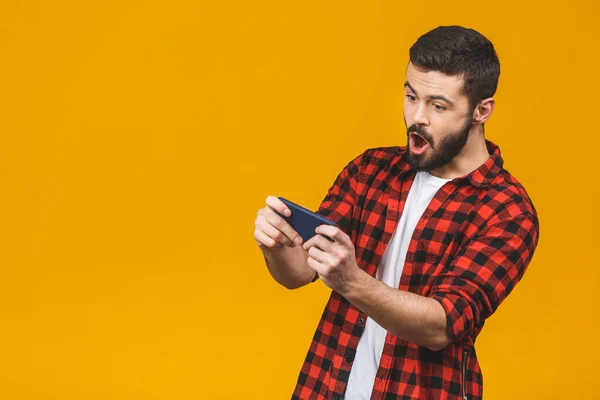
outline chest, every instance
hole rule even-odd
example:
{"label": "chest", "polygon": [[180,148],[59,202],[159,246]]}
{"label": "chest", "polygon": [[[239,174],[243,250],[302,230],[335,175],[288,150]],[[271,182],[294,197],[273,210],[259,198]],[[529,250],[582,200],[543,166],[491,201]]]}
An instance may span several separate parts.
{"label": "chest", "polygon": [[[452,261],[465,244],[485,223],[478,210],[484,205],[485,194],[471,186],[460,185],[454,181],[445,182],[441,187],[417,197],[419,193],[411,192],[415,179],[414,175],[406,179],[380,179],[378,184],[368,185],[358,198],[353,214],[353,240],[359,266],[375,277],[383,255],[391,241],[392,235],[405,235],[407,246],[400,289],[421,292],[427,288],[437,276],[450,266]],[[399,224],[400,220],[412,222]],[[416,213],[411,216],[406,213]]]}

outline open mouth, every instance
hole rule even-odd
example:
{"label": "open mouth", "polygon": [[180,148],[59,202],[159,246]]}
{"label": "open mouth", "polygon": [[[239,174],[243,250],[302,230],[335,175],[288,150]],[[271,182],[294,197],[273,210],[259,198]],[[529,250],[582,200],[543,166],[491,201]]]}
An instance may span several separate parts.
{"label": "open mouth", "polygon": [[424,153],[429,147],[429,142],[421,136],[415,132],[411,132],[409,136],[409,143],[410,149],[412,153],[418,155]]}

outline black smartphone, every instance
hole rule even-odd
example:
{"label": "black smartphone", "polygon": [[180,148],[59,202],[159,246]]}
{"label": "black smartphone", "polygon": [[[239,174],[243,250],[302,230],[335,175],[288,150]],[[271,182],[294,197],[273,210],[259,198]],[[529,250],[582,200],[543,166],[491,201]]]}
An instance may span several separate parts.
{"label": "black smartphone", "polygon": [[[280,214],[302,238],[304,242],[305,242],[316,235],[315,229],[321,225],[327,225],[336,226],[336,224],[330,220],[324,217],[301,206],[281,197],[278,198],[291,210],[291,216],[288,217]],[[330,241],[332,240],[327,237]]]}

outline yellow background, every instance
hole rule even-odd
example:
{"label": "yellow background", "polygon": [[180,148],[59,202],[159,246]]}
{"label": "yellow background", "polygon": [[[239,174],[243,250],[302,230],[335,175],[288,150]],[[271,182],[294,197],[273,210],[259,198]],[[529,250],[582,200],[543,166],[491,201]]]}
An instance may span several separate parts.
{"label": "yellow background", "polygon": [[256,212],[269,194],[284,196],[315,210],[340,169],[365,148],[406,143],[402,114],[402,88],[409,47],[422,33],[439,25],[458,24],[476,28],[493,41],[501,58],[502,72],[495,113],[487,126],[487,137],[501,146],[506,168],[525,185],[540,215],[541,233],[538,251],[524,279],[486,326],[477,344],[484,375],[486,399],[598,399],[598,243],[598,91],[598,6],[591,1],[564,1],[550,7],[546,1],[460,2],[342,1],[72,1],[48,1],[2,1],[0,13],[0,399],[288,399],[330,290],[320,282],[293,292],[280,287],[269,277],[252,235]]}

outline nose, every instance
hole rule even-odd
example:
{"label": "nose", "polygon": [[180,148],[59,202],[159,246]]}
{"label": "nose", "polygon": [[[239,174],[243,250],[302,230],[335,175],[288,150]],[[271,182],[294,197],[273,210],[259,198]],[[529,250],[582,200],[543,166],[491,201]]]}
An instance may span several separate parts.
{"label": "nose", "polygon": [[421,104],[420,104],[416,106],[415,113],[413,116],[413,122],[418,125],[425,125],[425,126],[429,125],[429,122],[427,116],[425,112],[425,105]]}

